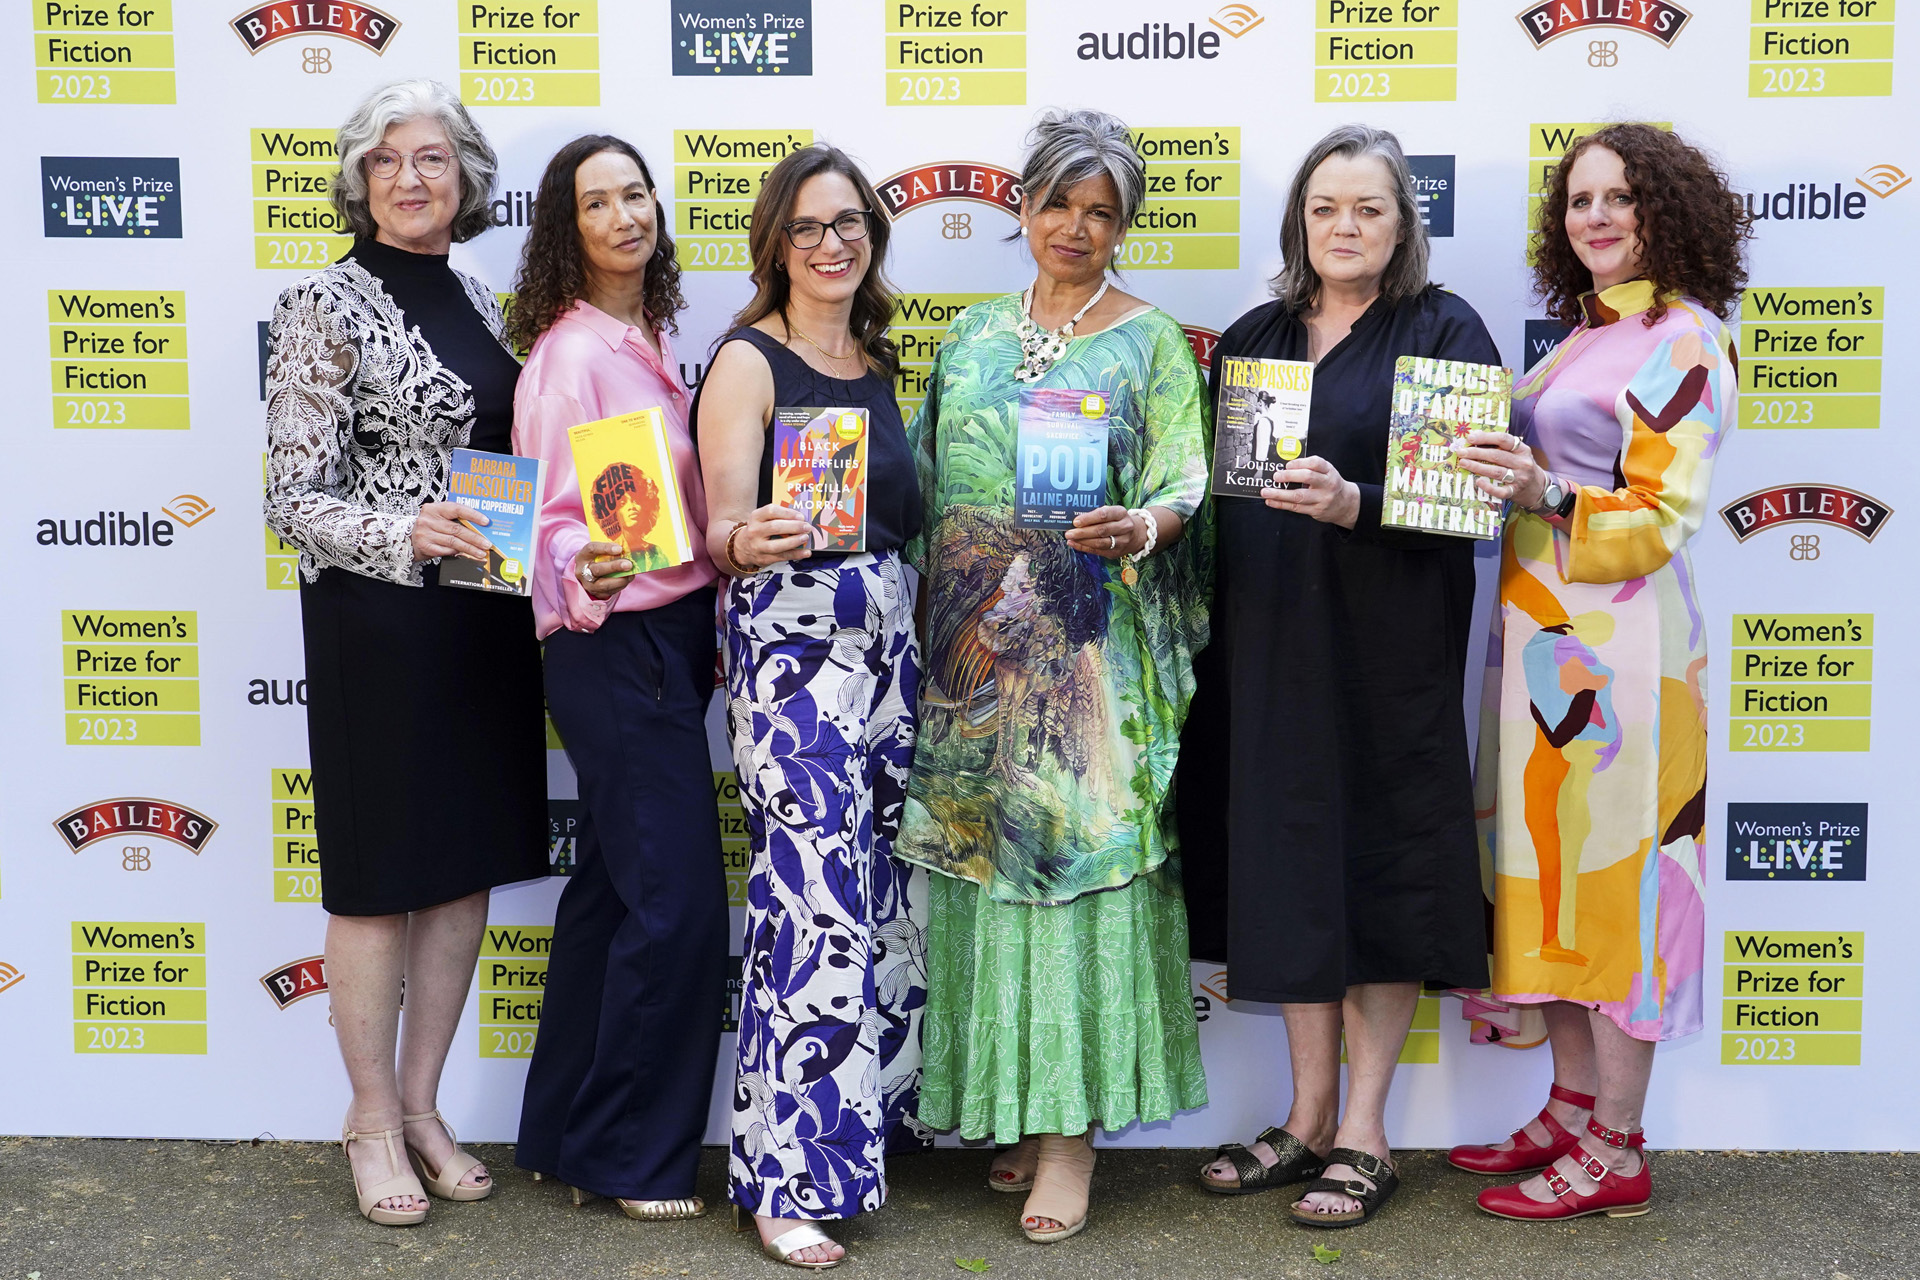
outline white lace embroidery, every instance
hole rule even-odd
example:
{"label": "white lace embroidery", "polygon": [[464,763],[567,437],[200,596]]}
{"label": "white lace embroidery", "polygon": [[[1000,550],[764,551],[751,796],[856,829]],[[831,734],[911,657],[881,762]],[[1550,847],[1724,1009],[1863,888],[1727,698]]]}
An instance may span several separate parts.
{"label": "white lace embroidery", "polygon": [[[406,330],[400,311],[377,279],[352,260],[331,265],[281,294],[271,320],[267,389],[267,474],[264,507],[267,524],[285,541],[299,548],[301,576],[314,582],[321,567],[330,566],[407,585],[421,586],[423,563],[413,560],[411,535],[421,504],[444,496],[450,451],[467,443],[475,417],[471,388],[438,360],[416,327]],[[454,273],[494,337],[505,347],[503,315],[490,289],[463,272]]]}

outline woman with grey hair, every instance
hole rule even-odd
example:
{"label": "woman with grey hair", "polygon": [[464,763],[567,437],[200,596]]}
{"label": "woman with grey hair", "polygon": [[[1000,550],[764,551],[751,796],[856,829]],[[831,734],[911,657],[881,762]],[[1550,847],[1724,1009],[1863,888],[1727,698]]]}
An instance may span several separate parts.
{"label": "woman with grey hair", "polygon": [[[547,874],[543,712],[531,601],[519,594],[453,589],[439,579],[446,557],[488,563],[487,516],[448,497],[450,451],[459,446],[508,453],[518,363],[504,341],[502,315],[488,286],[449,267],[449,246],[485,230],[496,157],[451,89],[421,79],[389,85],[369,94],[340,129],[333,204],[356,239],[344,258],[282,293],[271,321],[268,374],[266,523],[299,550],[314,821],[327,926],[325,958],[334,1023],[353,1092],[342,1135],[362,1213],[377,1224],[414,1225],[427,1215],[426,1191],[450,1200],[481,1200],[494,1189],[485,1166],[458,1148],[435,1103],[440,1074],[472,980],[492,887]],[[403,984],[407,1011],[405,1040],[397,1034]]]}
{"label": "woman with grey hair", "polygon": [[1167,314],[1113,287],[1107,276],[1145,190],[1144,166],[1121,121],[1094,111],[1048,111],[1035,126],[1022,178],[1021,230],[1038,272],[1024,292],[977,304],[958,316],[939,350],[926,400],[911,428],[925,506],[924,532],[910,549],[926,579],[927,609],[919,730],[897,854],[931,869],[921,1122],[1014,1144],[988,1170],[994,1191],[1029,1191],[1021,1227],[1041,1244],[1075,1235],[1087,1222],[1095,1123],[1113,1130],[1205,1105],[1170,790],[1191,683],[1192,656],[1207,640],[1209,422],[1199,368],[1181,326]]}
{"label": "woman with grey hair", "polygon": [[[1245,314],[1223,334],[1213,357],[1216,394],[1224,360],[1259,357],[1315,364],[1306,446],[1257,497],[1221,497],[1217,641],[1202,665],[1180,781],[1185,844],[1205,854],[1187,867],[1197,953],[1227,962],[1232,998],[1282,1004],[1292,1068],[1292,1106],[1284,1125],[1267,1129],[1250,1148],[1230,1143],[1200,1175],[1207,1189],[1239,1195],[1312,1180],[1291,1213],[1305,1225],[1343,1228],[1369,1219],[1396,1187],[1383,1116],[1389,1086],[1424,984],[1476,988],[1486,981],[1486,944],[1462,694],[1475,580],[1471,540],[1382,528],[1381,512],[1394,363],[1402,354],[1498,365],[1499,353],[1474,310],[1428,281],[1428,246],[1405,157],[1391,132],[1348,124],[1316,143],[1294,176],[1281,226],[1282,267],[1271,301]],[[1346,1111],[1339,1113],[1342,1034],[1349,1060]]]}

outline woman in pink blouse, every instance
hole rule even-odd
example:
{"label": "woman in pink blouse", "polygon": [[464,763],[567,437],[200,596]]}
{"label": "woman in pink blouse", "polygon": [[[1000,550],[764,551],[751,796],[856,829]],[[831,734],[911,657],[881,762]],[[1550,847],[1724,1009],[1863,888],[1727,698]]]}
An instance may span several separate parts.
{"label": "woman in pink blouse", "polygon": [[[630,1218],[659,1220],[699,1216],[705,1207],[692,1192],[720,1036],[729,919],[704,719],[715,686],[715,570],[705,550],[706,503],[697,455],[687,432],[688,391],[679,375],[669,335],[683,304],[673,246],[648,168],[637,150],[618,138],[589,134],[563,146],[546,167],[523,256],[509,331],[517,346],[532,345],[515,397],[514,449],[545,461],[533,590],[549,711],[577,776],[582,809],[573,874],[559,901],[539,1033],[527,1077],[517,1156],[519,1166],[617,1201]],[[637,573],[622,547],[590,533],[569,446],[569,427],[655,406],[663,413],[679,487],[688,508],[694,557],[686,564]]]}

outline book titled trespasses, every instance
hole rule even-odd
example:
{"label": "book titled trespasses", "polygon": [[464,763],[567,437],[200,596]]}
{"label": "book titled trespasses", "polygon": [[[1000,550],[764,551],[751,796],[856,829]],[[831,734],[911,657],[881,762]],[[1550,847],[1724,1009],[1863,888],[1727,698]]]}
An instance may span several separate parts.
{"label": "book titled trespasses", "polygon": [[858,552],[865,550],[867,457],[869,414],[866,408],[777,406],[774,411],[774,457],[772,469],[772,502],[799,511],[809,526],[813,551]]}
{"label": "book titled trespasses", "polygon": [[1222,361],[1216,424],[1212,494],[1223,496],[1257,496],[1263,488],[1276,487],[1275,473],[1286,468],[1306,450],[1314,366],[1309,362],[1259,358],[1229,357]]}
{"label": "book titled trespasses", "polygon": [[473,527],[489,544],[487,563],[451,556],[443,558],[438,569],[439,584],[527,597],[531,593],[534,537],[541,489],[541,460],[455,447],[450,457],[448,499],[486,515],[488,524]]}
{"label": "book titled trespasses", "polygon": [[693,559],[688,517],[675,470],[662,411],[657,406],[574,426],[568,433],[588,528],[593,540],[619,543],[637,573],[675,567]]}
{"label": "book titled trespasses", "polygon": [[1505,504],[1481,494],[1473,474],[1463,468],[1450,445],[1475,430],[1505,431],[1511,418],[1512,371],[1505,367],[1403,355],[1396,360],[1381,520],[1382,527],[1481,539],[1500,536]]}
{"label": "book titled trespasses", "polygon": [[1031,388],[1021,391],[1016,447],[1016,527],[1030,529],[1064,529],[1073,527],[1074,518],[1106,505],[1110,401],[1103,392],[1057,388]]}

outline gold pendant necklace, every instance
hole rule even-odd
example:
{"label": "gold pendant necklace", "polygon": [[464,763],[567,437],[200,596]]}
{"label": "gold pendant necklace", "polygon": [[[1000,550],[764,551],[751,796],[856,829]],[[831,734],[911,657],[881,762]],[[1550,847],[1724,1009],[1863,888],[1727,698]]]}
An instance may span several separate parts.
{"label": "gold pendant necklace", "polygon": [[[791,322],[783,317],[790,332],[805,341],[831,363],[835,361],[845,362],[861,356],[863,372],[865,368],[865,360],[858,350],[843,356],[836,356],[827,351]],[[837,378],[839,374],[830,367],[829,374]]]}

